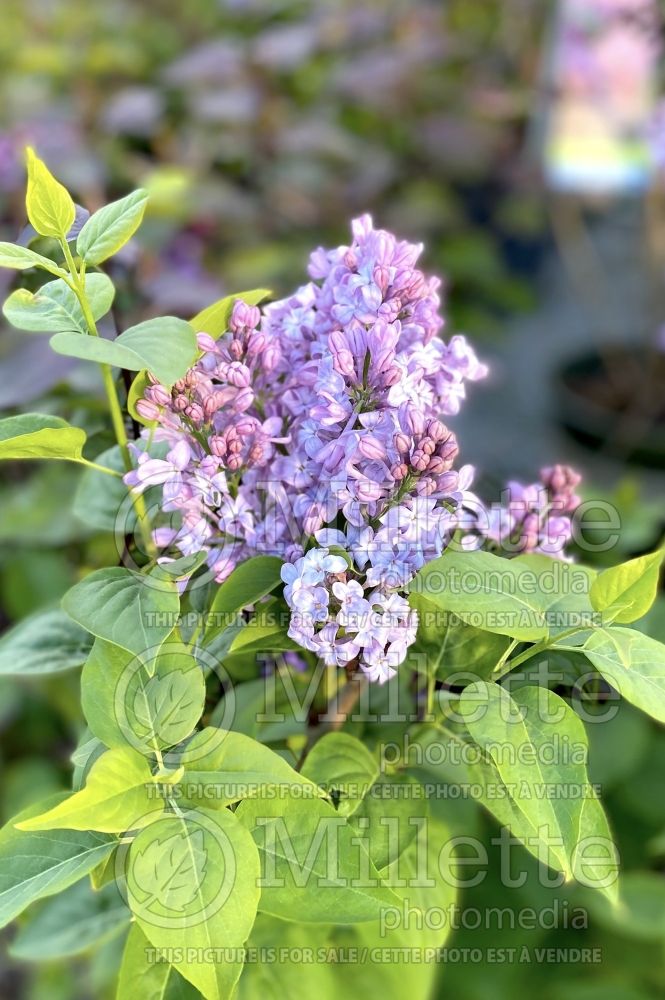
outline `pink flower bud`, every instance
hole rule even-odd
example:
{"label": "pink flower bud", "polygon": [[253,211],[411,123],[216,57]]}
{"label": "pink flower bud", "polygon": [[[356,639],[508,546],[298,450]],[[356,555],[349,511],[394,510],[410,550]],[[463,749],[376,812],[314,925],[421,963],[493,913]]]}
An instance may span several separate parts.
{"label": "pink flower bud", "polygon": [[419,496],[429,496],[435,492],[437,485],[435,479],[429,476],[423,476],[418,482],[416,486],[416,491]]}
{"label": "pink flower bud", "polygon": [[357,498],[363,503],[370,503],[380,499],[383,494],[383,490],[380,485],[369,480],[362,480],[357,482],[356,491]]}
{"label": "pink flower bud", "polygon": [[380,461],[386,459],[386,450],[384,445],[378,438],[370,434],[361,437],[358,446],[359,450],[363,456],[371,460]]}
{"label": "pink flower bud", "polygon": [[239,390],[234,400],[234,408],[239,412],[243,412],[250,408],[254,401],[254,393],[250,386]]}
{"label": "pink flower bud", "polygon": [[418,449],[415,449],[410,460],[411,467],[418,472],[423,472],[427,469],[429,461],[429,455],[426,454]]}
{"label": "pink flower bud", "polygon": [[198,424],[203,423],[204,419],[204,412],[202,407],[197,403],[190,403],[185,409],[185,414],[193,423]]}
{"label": "pink flower bud", "polygon": [[237,300],[234,304],[229,325],[230,330],[234,332],[242,332],[251,330],[257,327],[261,319],[260,310],[255,306],[250,306],[241,300]]}
{"label": "pink flower bud", "polygon": [[232,435],[237,438],[244,437],[254,434],[258,426],[257,421],[252,417],[246,417],[239,419],[231,430]]}
{"label": "pink flower bud", "polygon": [[281,356],[281,351],[278,341],[274,341],[269,343],[263,353],[262,360],[262,367],[267,372],[271,371],[275,368],[279,361]]}
{"label": "pink flower bud", "polygon": [[408,474],[408,468],[406,464],[402,463],[398,463],[391,466],[390,472],[393,478],[398,482],[403,480]]}
{"label": "pink flower bud", "polygon": [[385,265],[378,264],[380,265],[375,266],[373,273],[373,279],[375,283],[384,295],[391,282],[391,269]]}
{"label": "pink flower bud", "polygon": [[136,403],[136,411],[143,419],[153,421],[158,420],[160,415],[160,409],[156,404],[146,399],[139,399]]}
{"label": "pink flower bud", "polygon": [[171,393],[162,385],[157,383],[150,387],[148,391],[150,399],[159,406],[166,406],[171,405],[172,397]]}
{"label": "pink flower bud", "polygon": [[252,445],[248,453],[248,463],[253,464],[258,464],[262,461],[264,454],[264,447],[258,442]]}
{"label": "pink flower bud", "polygon": [[398,383],[402,377],[402,372],[398,366],[391,366],[382,376],[382,380],[385,387],[388,388]]}
{"label": "pink flower bud", "polygon": [[196,334],[197,340],[197,344],[200,350],[207,352],[213,353],[217,351],[217,345],[215,340],[208,334],[204,332],[200,332]]}
{"label": "pink flower bud", "polygon": [[427,472],[436,476],[441,475],[449,470],[449,464],[440,456],[434,454],[430,459],[427,468]]}
{"label": "pink flower bud", "polygon": [[228,365],[226,376],[229,383],[238,388],[245,388],[250,384],[251,378],[249,370],[245,365],[239,362],[234,362]]}
{"label": "pink flower bud", "polygon": [[397,433],[394,438],[394,443],[397,450],[401,455],[407,454],[411,447],[411,440],[405,433]]}
{"label": "pink flower bud", "polygon": [[261,333],[255,333],[249,340],[247,347],[247,355],[252,358],[256,357],[264,351],[267,343],[267,339],[265,335]]}
{"label": "pink flower bud", "polygon": [[408,428],[414,436],[414,437],[419,438],[423,436],[425,431],[425,420],[423,415],[419,409],[412,405],[409,405],[406,411],[406,421]]}
{"label": "pink flower bud", "polygon": [[447,427],[438,419],[433,419],[428,422],[427,429],[427,433],[430,438],[436,442],[444,441],[450,433]]}
{"label": "pink flower bud", "polygon": [[210,422],[215,413],[218,411],[217,394],[213,393],[206,398],[203,404],[204,415],[206,422]]}
{"label": "pink flower bud", "polygon": [[226,453],[226,442],[223,436],[217,435],[213,435],[209,440],[209,446],[212,454],[218,458],[223,459]]}

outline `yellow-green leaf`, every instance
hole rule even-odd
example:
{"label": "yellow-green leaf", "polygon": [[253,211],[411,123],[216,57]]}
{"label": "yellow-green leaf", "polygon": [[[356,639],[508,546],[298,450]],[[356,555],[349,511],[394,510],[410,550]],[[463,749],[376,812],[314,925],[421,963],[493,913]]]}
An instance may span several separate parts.
{"label": "yellow-green leaf", "polygon": [[229,295],[212,304],[197,314],[190,322],[196,332],[204,332],[215,338],[228,330],[228,324],[235,302],[241,300],[249,305],[256,305],[272,294],[269,289],[257,289]]}
{"label": "yellow-green leaf", "polygon": [[616,623],[628,624],[642,617],[649,609],[655,600],[657,592],[661,565],[665,556],[665,548],[609,568],[601,572],[594,581],[590,590],[590,599],[593,606],[597,611],[604,612],[606,617]]}
{"label": "yellow-green leaf", "polygon": [[28,178],[26,204],[29,221],[37,232],[41,235],[60,239],[65,237],[75,220],[76,210],[74,202],[65,187],[55,179],[43,161],[37,157],[31,147],[27,147],[27,160]]}
{"label": "yellow-green leaf", "polygon": [[0,460],[53,459],[86,463],[82,456],[82,449],[86,439],[86,434],[82,429],[73,427],[60,418],[41,414],[24,414],[0,419]]}
{"label": "yellow-green leaf", "polygon": [[128,830],[144,827],[164,811],[164,803],[159,797],[147,759],[131,747],[108,750],[92,766],[85,787],[43,814],[16,824],[19,829],[31,831],[57,829],[94,830],[107,833],[122,833]]}

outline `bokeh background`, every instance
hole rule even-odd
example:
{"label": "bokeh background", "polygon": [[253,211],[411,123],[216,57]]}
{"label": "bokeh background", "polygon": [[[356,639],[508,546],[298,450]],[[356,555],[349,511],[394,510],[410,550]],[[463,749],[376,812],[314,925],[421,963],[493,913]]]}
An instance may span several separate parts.
{"label": "bokeh background", "polygon": [[[142,184],[152,192],[149,212],[139,236],[111,267],[119,290],[114,319],[120,327],[161,312],[189,316],[222,294],[263,285],[282,295],[305,280],[306,255],[313,247],[346,242],[349,218],[369,210],[378,224],[425,243],[426,269],[446,277],[448,330],[466,332],[492,368],[491,380],[476,387],[456,424],[466,459],[476,464],[486,493],[495,494],[507,477],[533,481],[540,465],[567,460],[585,474],[586,495],[613,504],[623,524],[619,546],[583,555],[598,565],[650,550],[665,530],[665,381],[663,216],[656,100],[662,82],[655,21],[645,25],[655,49],[644,113],[626,127],[632,150],[653,126],[655,146],[646,174],[608,190],[600,183],[554,189],[543,163],[556,91],[557,4],[542,0],[111,0],[3,0],[0,36],[0,239],[16,240],[25,227],[23,148],[28,141],[89,210]],[[665,979],[665,734],[627,704],[611,723],[592,731],[592,779],[600,783],[625,866],[628,903],[619,917],[590,904],[589,929],[455,931],[449,948],[528,947],[532,959],[492,965],[459,957],[441,966],[439,996],[467,1000],[540,995],[545,1000],[645,1000],[662,996]],[[83,570],[115,561],[112,538],[84,527],[70,509],[79,473],[65,465],[2,464],[0,486],[0,626],[6,627],[61,596]],[[0,676],[0,809],[3,821],[28,802],[70,781],[70,755],[82,730],[77,672],[27,684]],[[0,408],[8,413],[37,409],[60,414],[88,429],[93,454],[111,444],[95,373],[49,352],[44,339],[15,333],[4,324],[0,333]],[[123,940],[116,935],[93,955],[31,966],[0,958],[0,998],[63,1000],[110,997]],[[542,890],[533,876],[522,889],[505,890],[496,874],[463,897],[469,908],[544,906],[559,894]],[[568,89],[607,98],[607,83],[573,32]],[[489,838],[496,830],[476,809],[458,800],[445,807],[453,829]],[[536,961],[533,948],[602,947],[600,963]],[[609,63],[621,70],[620,94],[643,69],[644,53],[618,46]],[[613,0],[588,0],[594,38],[615,13]],[[665,601],[661,598],[646,623],[650,633],[665,641]],[[9,271],[0,273],[3,298],[18,279]],[[626,23],[632,31],[641,0]]]}

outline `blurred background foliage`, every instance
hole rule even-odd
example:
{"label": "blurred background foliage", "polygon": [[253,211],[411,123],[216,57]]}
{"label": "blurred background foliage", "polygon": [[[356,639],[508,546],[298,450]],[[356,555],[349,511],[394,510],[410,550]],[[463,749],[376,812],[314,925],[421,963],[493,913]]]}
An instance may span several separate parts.
{"label": "blurred background foliage", "polygon": [[[309,249],[346,241],[350,217],[371,210],[379,224],[426,243],[426,268],[447,277],[449,328],[465,330],[501,369],[512,365],[522,319],[542,309],[552,275],[547,201],[534,160],[527,151],[552,4],[542,0],[301,0],[111,0],[3,0],[0,42],[0,238],[15,240],[25,226],[23,148],[29,142],[89,210],[142,184],[152,192],[149,213],[139,237],[112,265],[119,292],[114,319],[120,327],[154,313],[189,315],[223,293],[267,284],[280,296],[304,280]],[[456,931],[448,948],[528,947],[531,960],[494,964],[462,958],[441,964],[439,996],[463,1000],[540,995],[546,1000],[644,1000],[661,996],[665,970],[665,858],[664,733],[637,711],[624,704],[613,723],[591,727],[593,779],[600,782],[624,861],[630,901],[618,917],[589,901],[590,929]],[[80,473],[63,465],[3,465],[0,486],[0,625],[7,626],[59,597],[85,570],[118,561],[113,538],[83,527],[70,507]],[[38,796],[69,784],[71,753],[82,731],[77,672],[27,684],[0,677],[0,807],[3,821]],[[24,337],[2,326],[0,353],[0,407],[6,411],[38,409],[61,414],[88,429],[92,457],[110,445],[96,374],[49,353],[44,339]],[[566,445],[564,453],[542,454],[542,461],[571,457],[593,471],[586,490],[595,497],[602,481],[625,526],[619,548],[595,557],[598,563],[646,551],[663,534],[663,475],[630,472],[617,462],[594,475],[594,457]],[[94,955],[32,967],[0,958],[0,996],[34,1000],[79,1000],[110,997],[123,941],[115,936]],[[521,417],[507,417],[516,399],[498,383],[499,420],[477,391],[469,447],[485,441],[483,472],[490,483],[528,450],[529,429]],[[464,905],[474,908],[548,906],[554,897],[587,904],[579,892],[541,889],[526,852],[518,860],[531,874],[523,888],[505,890],[496,870],[479,886],[464,892]],[[472,803],[442,799],[436,807],[457,832],[491,838],[497,831]],[[538,962],[533,949],[543,946],[602,947],[601,963]],[[665,641],[665,614],[662,597],[647,622],[651,633]],[[4,297],[16,278],[2,271],[0,292]],[[523,357],[519,380],[530,381],[529,360]]]}

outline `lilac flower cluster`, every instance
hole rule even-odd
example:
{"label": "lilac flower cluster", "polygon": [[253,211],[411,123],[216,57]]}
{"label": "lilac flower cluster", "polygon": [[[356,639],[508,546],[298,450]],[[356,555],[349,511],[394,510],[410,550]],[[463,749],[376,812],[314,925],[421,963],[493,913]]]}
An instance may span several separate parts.
{"label": "lilac flower cluster", "polygon": [[582,500],[575,491],[582,477],[568,466],[556,465],[541,469],[539,482],[526,485],[511,480],[504,492],[505,504],[487,510],[480,508],[471,514],[465,525],[469,532],[463,542],[470,547],[478,544],[478,540],[488,540],[506,555],[535,552],[557,558],[565,558],[564,551],[572,536],[572,516]]}
{"label": "lilac flower cluster", "polygon": [[[164,460],[141,453],[125,481],[138,492],[159,483],[163,492],[162,509],[175,514],[174,525],[157,529],[156,542],[182,555],[204,552],[217,580],[224,580],[238,563],[259,552],[283,558],[284,595],[291,611],[289,634],[305,649],[337,666],[358,665],[373,679],[383,681],[392,676],[415,638],[417,618],[401,592],[423,565],[441,554],[470,506],[479,507],[470,490],[474,470],[469,466],[456,470],[457,440],[440,418],[458,413],[468,382],[485,377],[487,370],[461,335],[443,341],[438,279],[426,277],[416,266],[422,247],[398,240],[363,217],[353,222],[351,244],[329,251],[318,249],[310,259],[310,281],[289,298],[260,309],[237,300],[226,332],[217,340],[199,333],[200,359],[170,391],[153,380],[136,407],[144,418],[155,421],[154,439],[169,444]],[[551,469],[551,488],[562,495],[561,473]],[[519,530],[531,538],[534,530],[525,515]],[[517,513],[511,509],[511,531],[517,530]]]}

